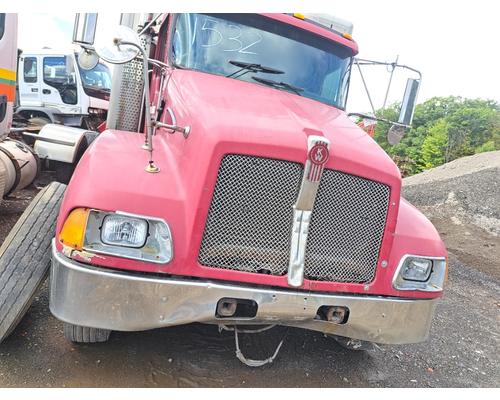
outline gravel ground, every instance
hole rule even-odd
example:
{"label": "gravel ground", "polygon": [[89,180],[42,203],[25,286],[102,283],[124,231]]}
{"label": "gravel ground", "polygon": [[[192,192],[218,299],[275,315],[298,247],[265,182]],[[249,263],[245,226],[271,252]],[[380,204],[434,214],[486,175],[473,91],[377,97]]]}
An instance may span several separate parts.
{"label": "gravel ground", "polygon": [[447,246],[448,250],[457,255],[461,261],[490,274],[500,280],[500,151],[495,151],[462,158],[403,180],[403,196],[416,206],[433,222]]}
{"label": "gravel ground", "polygon": [[[500,315],[498,260],[493,258],[491,249],[500,247],[496,236],[472,224],[453,225],[454,230],[442,231],[450,225],[448,217],[439,214],[437,226],[451,251],[449,281],[445,295],[438,305],[429,340],[421,344],[380,347],[370,352],[348,351],[320,333],[290,328],[278,327],[259,335],[243,335],[240,339],[242,350],[250,358],[268,357],[285,334],[285,343],[274,363],[258,369],[249,368],[239,362],[234,355],[234,336],[229,332],[219,333],[215,326],[198,324],[134,333],[114,332],[108,344],[74,345],[63,338],[62,325],[48,311],[48,291],[45,285],[26,316],[10,337],[0,345],[0,386],[8,387],[283,387],[497,387],[500,383],[499,327]],[[3,202],[0,206],[0,243],[36,190],[20,192],[18,203]],[[478,241],[467,240],[470,246],[464,255],[452,249],[464,250],[457,241],[465,236],[464,232],[473,232]],[[491,268],[483,268],[476,257],[472,257],[473,251],[491,262]],[[485,248],[483,239],[493,245]]]}
{"label": "gravel ground", "polygon": [[420,208],[424,208],[429,216],[442,216],[447,214],[457,225],[463,219],[494,235],[500,235],[500,151],[482,153],[459,159],[441,166],[407,178],[403,180],[404,189],[403,194],[411,203]]}

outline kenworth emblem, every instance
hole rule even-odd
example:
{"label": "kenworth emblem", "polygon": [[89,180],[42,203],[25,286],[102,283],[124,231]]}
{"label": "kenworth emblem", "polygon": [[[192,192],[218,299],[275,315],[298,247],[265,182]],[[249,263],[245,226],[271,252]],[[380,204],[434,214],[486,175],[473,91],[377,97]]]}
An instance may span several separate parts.
{"label": "kenworth emblem", "polygon": [[310,169],[308,179],[313,182],[318,182],[320,179],[323,170],[324,164],[328,161],[329,157],[329,151],[327,143],[323,142],[317,142],[310,150],[308,156],[308,160],[313,164]]}
{"label": "kenworth emblem", "polygon": [[298,287],[302,286],[303,282],[305,255],[309,226],[312,212],[324,167],[329,158],[329,147],[330,143],[328,139],[322,136],[312,135],[308,137],[308,151],[305,165],[303,178],[297,200],[294,206],[293,224],[292,228],[291,237],[290,259],[288,270],[288,284],[294,287]]}

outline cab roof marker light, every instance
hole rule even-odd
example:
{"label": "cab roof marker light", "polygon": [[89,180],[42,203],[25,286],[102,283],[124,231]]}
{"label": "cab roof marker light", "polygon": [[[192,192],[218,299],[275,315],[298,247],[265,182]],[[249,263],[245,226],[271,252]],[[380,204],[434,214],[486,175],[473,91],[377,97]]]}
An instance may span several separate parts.
{"label": "cab roof marker light", "polygon": [[300,13],[293,13],[293,16],[296,18],[303,20],[305,20],[305,15]]}
{"label": "cab roof marker light", "polygon": [[321,13],[307,13],[303,15],[307,21],[312,22],[323,27],[334,31],[340,35],[348,34],[352,36],[353,32],[353,23],[349,21],[336,17],[337,16]]}

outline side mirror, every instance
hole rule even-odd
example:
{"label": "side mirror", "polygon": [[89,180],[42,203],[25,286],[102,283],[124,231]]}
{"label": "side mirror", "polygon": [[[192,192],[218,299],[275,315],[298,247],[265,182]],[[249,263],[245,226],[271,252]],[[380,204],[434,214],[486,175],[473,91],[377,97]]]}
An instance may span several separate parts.
{"label": "side mirror", "polygon": [[112,32],[111,36],[107,35],[107,37],[99,37],[98,43],[95,44],[95,49],[99,57],[108,62],[114,64],[123,64],[131,61],[139,55],[141,46],[141,42],[138,34],[133,30],[123,25],[118,25]]}
{"label": "side mirror", "polygon": [[401,106],[398,122],[403,125],[410,126],[412,121],[413,116],[416,104],[417,97],[420,84],[420,79],[409,78],[407,81],[406,87],[403,99]]}
{"label": "side mirror", "polygon": [[91,70],[96,67],[99,61],[99,57],[96,52],[92,49],[86,48],[82,48],[82,49],[79,54],[77,60],[79,67],[84,70]]}
{"label": "side mirror", "polygon": [[94,42],[97,24],[98,13],[77,13],[75,17],[74,29],[73,34],[73,43],[78,44],[85,46],[92,46]]}
{"label": "side mirror", "polygon": [[404,135],[406,128],[405,126],[400,125],[396,124],[393,124],[389,129],[387,135],[387,139],[389,144],[391,145],[395,145],[399,143]]}

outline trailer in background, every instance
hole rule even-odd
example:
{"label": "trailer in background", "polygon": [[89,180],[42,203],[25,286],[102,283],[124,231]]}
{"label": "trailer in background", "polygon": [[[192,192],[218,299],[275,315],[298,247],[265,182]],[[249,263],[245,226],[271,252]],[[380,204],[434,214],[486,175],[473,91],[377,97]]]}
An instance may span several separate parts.
{"label": "trailer in background", "polygon": [[23,142],[7,138],[12,126],[16,86],[17,40],[17,14],[0,13],[0,203],[2,198],[18,190],[25,188],[33,182],[39,170],[38,159],[34,151]]}

